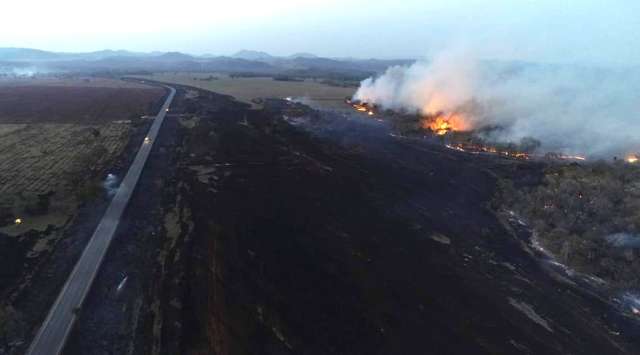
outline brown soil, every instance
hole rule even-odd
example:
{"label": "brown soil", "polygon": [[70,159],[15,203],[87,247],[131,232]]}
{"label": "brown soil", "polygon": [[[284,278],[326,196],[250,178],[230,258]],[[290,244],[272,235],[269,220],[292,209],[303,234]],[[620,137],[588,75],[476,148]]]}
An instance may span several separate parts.
{"label": "brown soil", "polygon": [[34,123],[38,122],[88,124],[105,123],[110,121],[132,119],[148,112],[152,104],[161,98],[165,91],[159,88],[150,88],[146,89],[134,88],[88,87],[54,86],[20,86],[10,87],[0,86],[0,123]]}

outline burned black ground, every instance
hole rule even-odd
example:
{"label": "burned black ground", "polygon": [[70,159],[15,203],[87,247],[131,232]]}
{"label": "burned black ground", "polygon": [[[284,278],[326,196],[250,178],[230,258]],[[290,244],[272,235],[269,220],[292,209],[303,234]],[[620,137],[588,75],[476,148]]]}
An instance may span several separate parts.
{"label": "burned black ground", "polygon": [[[609,321],[610,310],[603,300],[545,270],[527,244],[527,229],[503,223],[491,207],[498,177],[530,185],[541,178],[541,167],[532,163],[455,152],[433,143],[390,136],[385,125],[330,113],[293,118],[286,105],[255,111],[226,97],[200,91],[196,99],[180,97],[172,111],[185,114],[163,127],[160,147],[155,150],[119,235],[83,312],[68,353],[259,354],[394,354],[499,354],[634,353],[633,332]],[[111,297],[124,271],[133,277],[123,294]]]}

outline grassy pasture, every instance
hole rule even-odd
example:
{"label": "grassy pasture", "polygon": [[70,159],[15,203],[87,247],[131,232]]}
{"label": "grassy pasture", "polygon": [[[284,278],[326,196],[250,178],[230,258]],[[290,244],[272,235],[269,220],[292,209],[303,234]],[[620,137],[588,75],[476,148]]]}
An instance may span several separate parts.
{"label": "grassy pasture", "polygon": [[[164,96],[164,89],[109,79],[48,79],[37,79],[3,80],[0,84],[0,233],[18,235],[31,229],[44,230],[50,224],[56,226],[64,225],[75,212],[77,205],[91,191],[98,192],[100,173],[109,167],[123,152],[136,123],[142,115],[150,114],[155,105]],[[13,217],[23,217],[23,224],[13,225]]]}
{"label": "grassy pasture", "polygon": [[218,93],[232,96],[238,100],[249,103],[258,98],[279,98],[290,97],[303,99],[312,106],[328,108],[344,108],[344,98],[352,96],[355,92],[355,88],[348,88],[332,86],[311,80],[297,81],[280,81],[274,80],[270,77],[239,77],[233,78],[225,74],[211,73],[155,73],[151,75],[135,76],[138,78],[190,86]]}

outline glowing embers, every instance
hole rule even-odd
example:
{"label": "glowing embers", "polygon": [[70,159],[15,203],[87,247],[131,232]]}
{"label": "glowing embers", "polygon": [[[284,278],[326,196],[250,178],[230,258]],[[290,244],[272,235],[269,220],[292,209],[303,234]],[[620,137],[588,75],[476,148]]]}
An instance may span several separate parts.
{"label": "glowing embers", "polygon": [[476,154],[483,153],[494,154],[512,158],[527,160],[531,158],[530,154],[524,152],[505,150],[501,150],[495,147],[491,146],[487,146],[476,144],[472,144],[455,143],[451,144],[447,144],[445,145],[447,148],[464,152]]}
{"label": "glowing embers", "polygon": [[475,154],[485,153],[499,155],[506,157],[524,160],[537,159],[542,159],[560,161],[587,161],[586,157],[578,155],[567,155],[554,153],[538,154],[534,152],[528,152],[520,151],[488,145],[469,143],[450,143],[445,145],[447,148],[463,152]]}
{"label": "glowing embers", "polygon": [[354,103],[356,104],[352,104],[352,106],[356,111],[363,112],[370,112],[370,110],[369,105],[365,103],[360,104],[358,103]]}
{"label": "glowing embers", "polygon": [[359,112],[365,113],[369,116],[374,116],[375,114],[375,106],[371,104],[369,104],[365,102],[358,102],[348,99],[344,101],[349,105],[355,110]]}

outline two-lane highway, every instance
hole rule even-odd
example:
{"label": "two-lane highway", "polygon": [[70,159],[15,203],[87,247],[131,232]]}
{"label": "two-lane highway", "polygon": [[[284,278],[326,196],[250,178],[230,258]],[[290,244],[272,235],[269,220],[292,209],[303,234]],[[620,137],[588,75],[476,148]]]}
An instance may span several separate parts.
{"label": "two-lane highway", "polygon": [[79,310],[96,276],[103,259],[114,236],[122,215],[127,205],[139,179],[170,105],[175,95],[175,89],[169,87],[170,93],[153,123],[123,181],[78,261],[40,328],[27,353],[31,355],[55,355],[60,354],[76,319]]}

